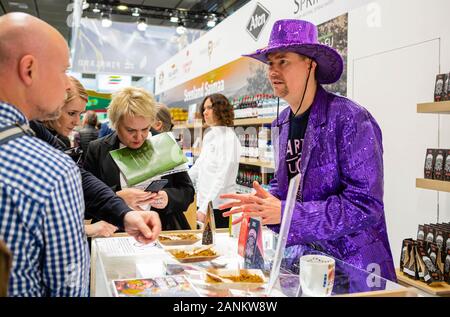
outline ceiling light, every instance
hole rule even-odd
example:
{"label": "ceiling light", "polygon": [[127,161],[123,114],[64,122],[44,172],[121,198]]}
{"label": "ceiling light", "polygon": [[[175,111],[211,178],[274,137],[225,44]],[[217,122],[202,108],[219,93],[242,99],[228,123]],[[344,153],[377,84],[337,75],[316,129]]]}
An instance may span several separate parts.
{"label": "ceiling light", "polygon": [[95,13],[97,13],[101,12],[101,11],[98,6],[98,3],[95,3],[95,5],[93,9],[91,10]]}
{"label": "ceiling light", "polygon": [[207,28],[208,27],[212,28],[216,26],[216,21],[212,20],[208,20],[207,24]]}
{"label": "ceiling light", "polygon": [[132,16],[137,17],[141,16],[140,15],[140,11],[139,8],[133,8],[132,11]]}
{"label": "ceiling light", "polygon": [[125,5],[121,4],[122,5],[118,5],[117,8],[118,10],[123,11],[127,10],[129,8]]}
{"label": "ceiling light", "polygon": [[89,8],[89,2],[88,4],[86,0],[84,0],[82,4],[82,10],[84,10],[88,8]]}
{"label": "ceiling light", "polygon": [[138,30],[143,32],[146,31],[147,27],[146,19],[144,18],[140,18],[138,22],[137,27]]}
{"label": "ceiling light", "polygon": [[108,28],[109,27],[112,25],[112,22],[110,14],[106,13],[102,13],[101,23],[102,27]]}
{"label": "ceiling light", "polygon": [[186,30],[186,29],[183,24],[184,23],[180,22],[178,27],[176,29],[176,33],[180,35],[181,35],[185,34]]}
{"label": "ceiling light", "polygon": [[180,21],[179,20],[178,16],[173,16],[170,18],[170,22],[176,23]]}
{"label": "ceiling light", "polygon": [[207,27],[210,27],[211,28],[216,26],[216,20],[217,20],[215,15],[212,15],[207,22]]}

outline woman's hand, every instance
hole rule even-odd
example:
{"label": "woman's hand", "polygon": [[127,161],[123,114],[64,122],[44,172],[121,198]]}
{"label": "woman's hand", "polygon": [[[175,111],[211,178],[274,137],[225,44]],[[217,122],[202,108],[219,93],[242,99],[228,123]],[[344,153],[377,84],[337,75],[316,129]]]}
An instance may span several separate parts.
{"label": "woman's hand", "polygon": [[116,192],[117,195],[123,199],[128,206],[135,210],[141,210],[143,209],[139,206],[141,205],[148,205],[151,201],[156,195],[156,194],[148,192],[145,192],[145,191],[141,189],[131,188],[125,188],[120,191]]}
{"label": "woman's hand", "polygon": [[117,227],[104,221],[100,221],[95,223],[86,225],[85,226],[86,235],[89,237],[108,237],[112,236],[114,232],[118,229]]}
{"label": "woman's hand", "polygon": [[160,209],[164,209],[168,204],[168,197],[167,193],[163,190],[162,190],[157,193],[158,194],[153,193],[154,196],[152,198],[149,203],[154,208]]}

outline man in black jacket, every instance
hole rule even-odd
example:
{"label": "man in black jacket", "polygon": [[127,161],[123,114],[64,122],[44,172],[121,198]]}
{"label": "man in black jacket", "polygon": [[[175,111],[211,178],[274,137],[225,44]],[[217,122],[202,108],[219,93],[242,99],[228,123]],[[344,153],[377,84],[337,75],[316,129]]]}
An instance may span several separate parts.
{"label": "man in black jacket", "polygon": [[98,137],[98,132],[96,128],[97,122],[97,115],[94,111],[90,110],[85,113],[85,117],[83,121],[84,123],[83,128],[78,132],[79,134],[79,145],[80,145],[83,152],[83,160],[85,156],[85,153],[87,153],[88,146],[90,142],[97,139]]}
{"label": "man in black jacket", "polygon": [[[146,243],[150,242],[156,239],[161,229],[161,223],[158,214],[152,211],[137,211],[133,210],[105,184],[89,172],[80,167],[80,171],[82,178],[82,184],[84,195],[86,214],[110,223],[124,230],[130,235],[135,237],[139,242]],[[38,121],[30,121],[30,126],[38,138],[60,150],[64,150],[55,137]]]}

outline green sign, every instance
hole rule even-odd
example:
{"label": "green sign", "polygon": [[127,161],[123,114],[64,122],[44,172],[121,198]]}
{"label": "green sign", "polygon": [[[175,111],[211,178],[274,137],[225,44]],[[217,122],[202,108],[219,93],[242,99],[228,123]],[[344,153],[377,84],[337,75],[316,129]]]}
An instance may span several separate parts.
{"label": "green sign", "polygon": [[106,109],[111,101],[111,99],[101,98],[97,97],[93,97],[89,96],[89,98],[88,102],[86,106],[86,110],[101,110]]}

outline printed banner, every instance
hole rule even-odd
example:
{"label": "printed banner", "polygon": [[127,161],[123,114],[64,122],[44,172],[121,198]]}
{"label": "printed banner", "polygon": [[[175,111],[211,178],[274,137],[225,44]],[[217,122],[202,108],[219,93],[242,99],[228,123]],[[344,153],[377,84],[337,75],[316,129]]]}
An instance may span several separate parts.
{"label": "printed banner", "polygon": [[[175,37],[175,28],[171,27],[148,26],[147,31],[138,31],[134,23],[127,23],[113,22],[111,27],[107,28],[101,27],[101,21],[97,19],[82,18],[75,43],[72,65],[72,71],[82,73],[109,73],[126,75],[145,76],[153,76],[156,68],[178,52],[180,48],[179,43]],[[204,31],[187,29],[188,30],[185,36],[186,45],[206,32]]]}
{"label": "printed banner", "polygon": [[[267,77],[267,66],[260,62],[250,58],[242,57],[236,60],[193,79],[183,84],[159,94],[159,101],[169,106],[187,108],[189,105],[201,102],[205,96],[215,93],[222,93],[230,99],[238,98],[244,96],[253,96],[259,94],[271,94],[273,91]],[[346,96],[347,90],[347,73],[346,69],[347,59],[347,43],[348,15],[345,14],[330,21],[328,21],[318,26],[319,34],[319,42],[326,44],[334,48],[340,53],[344,60],[344,72],[339,81],[331,85],[327,85],[327,90]],[[158,80],[160,86],[164,85],[165,76],[161,76]]]}

